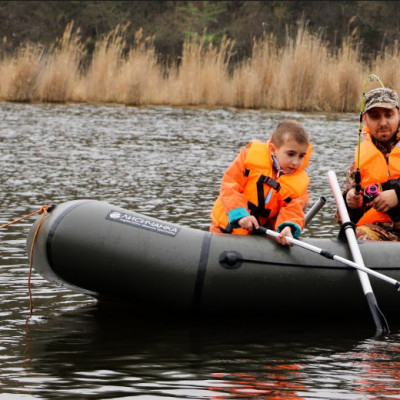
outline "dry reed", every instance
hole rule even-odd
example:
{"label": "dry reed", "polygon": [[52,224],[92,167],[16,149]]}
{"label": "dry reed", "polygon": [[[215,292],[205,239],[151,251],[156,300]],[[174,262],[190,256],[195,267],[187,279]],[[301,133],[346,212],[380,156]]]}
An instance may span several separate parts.
{"label": "dry reed", "polygon": [[84,47],[80,40],[79,29],[73,34],[73,25],[71,22],[67,27],[61,40],[56,42],[55,46],[50,49],[48,54],[43,61],[37,78],[35,95],[35,99],[42,102],[66,102],[72,98],[78,81],[80,77],[79,70],[79,65],[84,52]]}
{"label": "dry reed", "polygon": [[160,89],[163,85],[163,77],[161,69],[157,64],[157,59],[153,43],[153,38],[144,38],[141,29],[135,34],[135,44],[134,48],[130,49],[127,57],[121,65],[119,73],[117,77],[118,96],[117,101],[122,104],[131,105],[149,104],[153,102],[157,104],[161,102],[159,94]]}
{"label": "dry reed", "polygon": [[126,27],[118,26],[96,44],[90,60],[84,67],[82,61],[89,58],[79,34],[79,29],[74,31],[72,22],[66,28],[63,37],[46,51],[42,46],[29,43],[22,47],[12,56],[4,56],[0,61],[0,101],[33,102],[70,102],[115,103],[130,105],[161,105],[223,107],[227,106],[244,108],[336,112],[353,112],[359,109],[362,89],[366,78],[370,73],[378,74],[385,85],[396,90],[400,89],[400,78],[396,67],[400,60],[400,52],[397,44],[385,49],[367,65],[361,61],[358,47],[346,40],[336,53],[332,53],[318,35],[312,35],[305,26],[299,29],[295,38],[288,38],[285,47],[279,48],[273,35],[254,42],[251,56],[240,64],[230,65],[236,44],[225,36],[218,46],[208,42],[205,35],[198,40],[192,39],[185,41],[181,58],[167,67],[158,63],[152,37],[143,37],[142,30],[137,31],[133,48],[126,48]]}
{"label": "dry reed", "polygon": [[206,38],[205,36],[198,42],[193,39],[189,40],[184,43],[183,52],[180,65],[174,67],[175,71],[171,71],[169,77],[169,90],[170,94],[169,103],[173,105],[204,105],[211,106],[226,105],[230,102],[229,77],[229,62],[234,44],[232,41],[224,37],[219,48],[217,48],[211,43],[206,44]]}
{"label": "dry reed", "polygon": [[244,62],[235,69],[232,81],[233,93],[231,106],[247,108],[275,108],[273,86],[279,72],[279,58],[275,38],[272,34],[260,41],[254,41],[252,51],[252,57]]}
{"label": "dry reed", "polygon": [[90,66],[87,72],[82,78],[81,82],[82,88],[82,100],[98,103],[112,103],[117,102],[118,95],[120,95],[118,84],[118,79],[121,66],[124,61],[124,52],[125,45],[124,35],[126,27],[117,26],[114,30],[109,33],[103,40],[96,44]]}
{"label": "dry reed", "polygon": [[20,102],[29,102],[33,100],[35,95],[35,87],[41,68],[42,47],[30,44],[26,44],[17,51],[14,58],[8,57],[4,58],[0,63],[0,99],[2,100]]}

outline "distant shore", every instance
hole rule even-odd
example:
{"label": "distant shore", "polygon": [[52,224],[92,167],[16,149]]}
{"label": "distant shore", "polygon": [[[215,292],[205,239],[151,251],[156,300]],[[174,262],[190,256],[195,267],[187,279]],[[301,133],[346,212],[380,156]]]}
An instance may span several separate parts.
{"label": "distant shore", "polygon": [[385,50],[367,65],[361,61],[357,50],[346,41],[335,55],[330,53],[327,46],[316,36],[311,35],[306,29],[299,30],[298,35],[283,48],[279,48],[272,36],[254,43],[251,57],[238,65],[230,66],[230,59],[235,50],[235,43],[226,37],[219,46],[206,43],[206,39],[185,42],[181,59],[167,66],[159,64],[151,38],[144,38],[140,29],[136,34],[135,47],[126,49],[123,28],[117,27],[104,39],[96,44],[94,52],[88,65],[83,65],[86,54],[78,31],[70,23],[62,36],[46,53],[40,45],[28,44],[21,48],[12,56],[0,60],[0,101],[59,103],[112,103],[138,106],[153,105],[225,107],[295,111],[350,112],[359,111],[364,85],[368,90],[381,85],[376,80],[366,84],[369,74],[376,74],[386,86],[398,90],[400,86],[400,75],[398,71],[400,56],[398,51]]}

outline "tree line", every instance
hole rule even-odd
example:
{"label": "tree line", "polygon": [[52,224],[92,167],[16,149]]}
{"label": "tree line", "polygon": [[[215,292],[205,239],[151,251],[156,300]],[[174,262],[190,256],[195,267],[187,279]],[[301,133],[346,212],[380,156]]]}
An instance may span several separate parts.
{"label": "tree line", "polygon": [[306,23],[309,31],[319,36],[333,52],[341,46],[344,40],[351,40],[354,46],[358,46],[361,56],[365,62],[387,49],[397,47],[400,18],[400,2],[393,1],[196,1],[150,1],[0,1],[0,35],[1,41],[0,52],[1,56],[13,54],[16,50],[27,43],[41,44],[45,48],[52,45],[56,39],[61,37],[67,26],[72,22],[79,30],[88,52],[93,51],[95,44],[118,25],[126,27],[126,42],[128,47],[133,46],[136,32],[142,28],[144,36],[152,37],[157,56],[164,61],[180,59],[184,43],[188,39],[205,36],[217,46],[226,37],[235,42],[235,53],[231,58],[232,63],[244,60],[251,54],[253,41],[273,34],[278,45],[285,46],[289,37],[295,36],[300,24]]}

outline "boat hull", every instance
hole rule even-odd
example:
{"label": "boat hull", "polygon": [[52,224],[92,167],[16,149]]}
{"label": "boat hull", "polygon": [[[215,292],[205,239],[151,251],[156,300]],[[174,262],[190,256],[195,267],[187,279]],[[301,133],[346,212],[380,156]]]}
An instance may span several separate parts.
{"label": "boat hull", "polygon": [[[136,309],[189,314],[241,314],[316,315],[345,314],[350,316],[369,313],[357,270],[298,246],[288,247],[277,244],[275,240],[260,236],[246,236],[217,234],[169,223],[120,208],[101,201],[77,200],[57,205],[45,218],[33,242],[39,219],[33,225],[27,238],[27,250],[29,255],[33,244],[33,265],[36,271],[49,281],[95,297],[102,301],[120,301],[132,303]],[[366,266],[400,281],[400,244],[389,242],[361,242],[360,249]],[[385,315],[398,314],[400,307],[400,296],[395,287],[371,275],[370,280],[379,305]],[[352,259],[348,245],[336,239],[307,238],[303,241],[348,259]]]}

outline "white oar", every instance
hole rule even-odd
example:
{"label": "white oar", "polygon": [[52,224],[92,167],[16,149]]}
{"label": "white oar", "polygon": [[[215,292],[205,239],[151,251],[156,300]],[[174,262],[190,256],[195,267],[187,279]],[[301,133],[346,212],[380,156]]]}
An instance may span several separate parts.
{"label": "white oar", "polygon": [[[400,291],[400,282],[394,279],[383,274],[347,259],[340,256],[334,254],[329,251],[296,239],[285,236],[286,240],[291,243],[298,246],[316,253],[321,255],[329,259],[332,259],[369,274],[387,282],[393,285]],[[259,232],[276,238],[280,234],[264,227],[260,227]]]}
{"label": "white oar", "polygon": [[[389,328],[386,320],[379,308],[373,291],[368,277],[360,250],[357,241],[353,227],[349,224],[350,220],[348,212],[334,171],[329,171],[328,176],[333,193],[342,223],[344,226],[345,232],[350,248],[354,260],[358,266],[358,273],[362,287],[375,323],[378,334],[385,333],[389,333]],[[398,287],[396,282],[396,287]]]}

